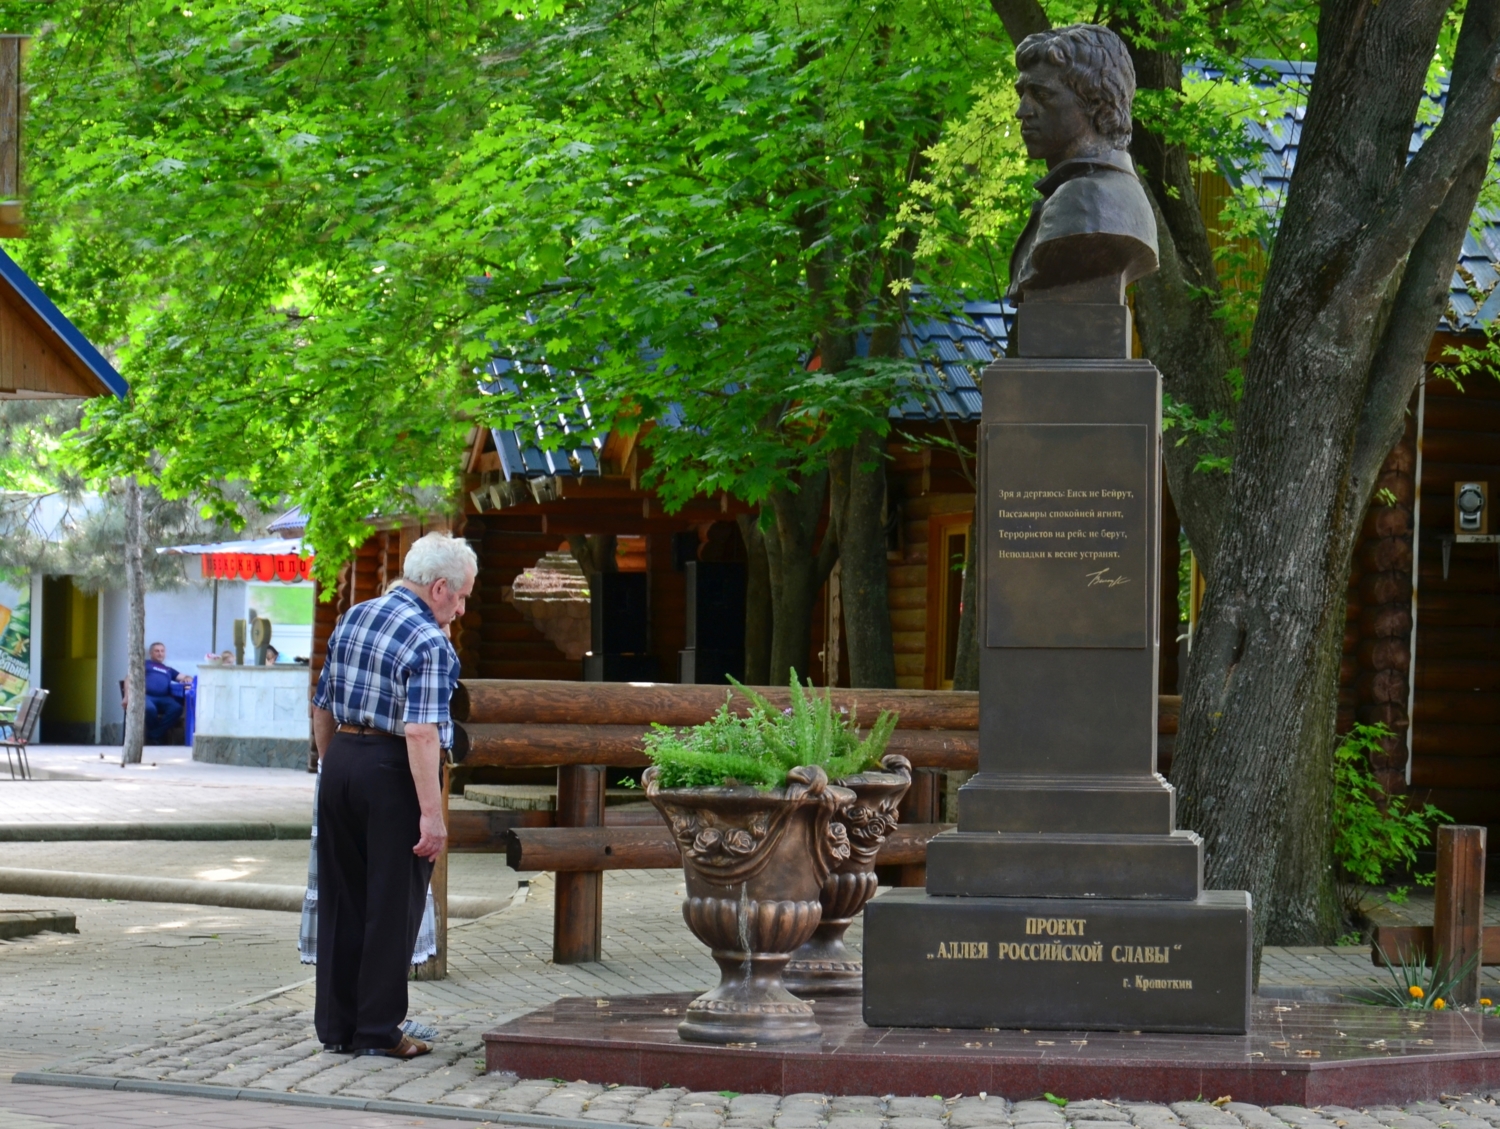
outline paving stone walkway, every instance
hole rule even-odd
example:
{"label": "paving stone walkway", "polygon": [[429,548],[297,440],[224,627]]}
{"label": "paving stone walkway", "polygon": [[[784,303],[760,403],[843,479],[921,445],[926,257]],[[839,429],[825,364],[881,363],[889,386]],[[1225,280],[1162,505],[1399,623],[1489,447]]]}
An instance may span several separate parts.
{"label": "paving stone walkway", "polygon": [[[1172,1106],[1080,1100],[1062,1109],[1046,1101],[1007,1103],[1004,1095],[941,1095],[926,1097],[724,1094],[594,1084],[483,1073],[481,1034],[490,1027],[562,996],[597,996],[705,989],[717,980],[713,962],[680,924],[681,876],[662,872],[612,872],[605,887],[606,960],[595,965],[557,966],[550,963],[551,881],[544,875],[518,894],[508,910],[452,928],[449,980],[411,985],[413,1015],[443,1032],[433,1055],[409,1062],[324,1054],[311,1028],[312,989],[306,984],[154,1034],[72,1056],[48,1069],[107,1078],[160,1081],[352,1098],[430,1103],[504,1115],[519,1113],[680,1129],[1086,1129],[1105,1122],[1151,1129],[1442,1129],[1500,1129],[1500,1109],[1485,1099],[1366,1111],[1188,1103]],[[1312,984],[1338,985],[1356,974],[1376,983],[1383,974],[1370,966],[1367,950],[1320,949],[1272,952],[1275,962]],[[849,940],[857,947],[861,936],[856,926]]]}
{"label": "paving stone walkway", "polygon": [[[118,747],[41,745],[33,747],[28,758],[39,779],[24,781],[0,777],[0,823],[93,823],[188,822],[235,820],[305,823],[310,819],[314,776],[305,772],[193,763],[190,747],[148,746],[141,765],[120,767]],[[65,778],[48,778],[55,772]]]}
{"label": "paving stone walkway", "polygon": [[[1196,1102],[1169,1106],[1097,1101],[1007,1103],[1020,1095],[943,1095],[924,1097],[729,1094],[615,1087],[483,1073],[481,1032],[563,996],[591,997],[706,989],[718,971],[680,921],[681,875],[673,872],[612,872],[605,883],[605,961],[584,967],[551,965],[551,879],[543,875],[522,889],[496,856],[455,856],[454,888],[477,894],[517,891],[509,909],[450,930],[450,979],[411,985],[412,1015],[441,1029],[437,1054],[411,1062],[324,1055],[312,1032],[310,969],[297,963],[295,914],[150,904],[24,899],[30,906],[74,911],[80,934],[44,934],[0,943],[0,1129],[108,1125],[196,1124],[247,1127],[425,1124],[427,1119],[326,1110],[293,1111],[254,1103],[4,1085],[10,1071],[43,1069],[146,1083],[163,1081],[336,1099],[408,1101],[478,1118],[525,1114],[679,1129],[1040,1129],[1173,1129],[1500,1129],[1500,1108],[1481,1096],[1386,1110],[1305,1109]],[[207,807],[220,819],[301,817],[310,802],[311,779],[303,774],[190,765],[179,756],[152,773],[109,768],[97,781],[41,781],[0,789],[0,819],[203,819]],[[245,881],[296,881],[306,856],[300,843],[94,843],[6,844],[0,848],[10,865]],[[1364,948],[1266,949],[1262,992],[1309,998],[1387,982]],[[115,1120],[89,1119],[108,1107]]]}

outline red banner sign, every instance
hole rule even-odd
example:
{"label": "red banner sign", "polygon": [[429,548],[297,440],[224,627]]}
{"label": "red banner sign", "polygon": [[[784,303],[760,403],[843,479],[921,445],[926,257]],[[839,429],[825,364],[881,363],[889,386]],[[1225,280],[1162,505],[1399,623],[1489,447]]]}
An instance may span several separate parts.
{"label": "red banner sign", "polygon": [[265,582],[278,581],[289,583],[311,579],[313,558],[286,554],[212,553],[201,555],[202,575],[206,578]]}

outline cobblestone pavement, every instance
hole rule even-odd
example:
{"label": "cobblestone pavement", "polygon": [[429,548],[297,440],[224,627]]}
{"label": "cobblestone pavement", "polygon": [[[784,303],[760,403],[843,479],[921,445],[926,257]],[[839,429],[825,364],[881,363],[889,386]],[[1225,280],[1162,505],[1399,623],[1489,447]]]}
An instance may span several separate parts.
{"label": "cobblestone pavement", "polygon": [[392,1129],[415,1126],[449,1129],[496,1124],[492,1122],[456,1122],[445,1119],[324,1109],[306,1109],[268,1104],[172,1096],[13,1085],[0,1078],[0,1129],[159,1129],[166,1126],[182,1126],[194,1129]]}
{"label": "cobblestone pavement", "polygon": [[[1173,1106],[1096,1102],[1008,1104],[1001,1095],[912,1098],[704,1094],[483,1075],[480,1035],[484,1030],[565,995],[600,996],[708,988],[717,978],[711,960],[680,922],[681,875],[657,871],[610,873],[605,886],[605,961],[584,967],[551,965],[551,880],[541,875],[501,913],[455,925],[450,933],[450,978],[411,985],[412,1015],[441,1029],[437,1053],[412,1062],[323,1055],[312,1032],[310,971],[295,956],[296,914],[192,906],[10,898],[5,901],[69,909],[78,916],[78,935],[43,934],[0,944],[0,1129],[182,1124],[230,1129],[427,1124],[423,1117],[4,1084],[10,1071],[38,1069],[351,1098],[421,1102],[505,1115],[524,1113],[686,1129],[1104,1129],[1174,1129],[1500,1129],[1500,1108],[1480,1099],[1365,1111],[1189,1103]],[[0,788],[0,820],[302,819],[310,802],[311,778],[296,772],[199,766],[176,763],[96,781],[50,780]],[[4,844],[4,864],[219,880],[295,883],[307,857],[301,842]],[[1268,994],[1330,991],[1385,982],[1364,948],[1267,949],[1262,986]],[[454,891],[494,896],[515,889],[516,878],[496,856],[454,856]]]}
{"label": "cobblestone pavement", "polygon": [[193,822],[219,820],[258,820],[304,823],[310,820],[314,776],[302,771],[202,764],[191,761],[191,750],[184,747],[147,747],[141,765],[119,766],[119,748],[92,746],[40,746],[31,748],[28,759],[37,774],[63,773],[67,779],[42,778],[24,781],[0,777],[0,823],[45,822]]}
{"label": "cobblestone pavement", "polygon": [[[505,911],[452,928],[449,980],[411,985],[412,1013],[442,1031],[435,1054],[412,1062],[324,1055],[311,1029],[311,986],[306,984],[232,1008],[234,987],[248,994],[252,970],[221,959],[198,927],[139,931],[194,967],[193,979],[212,979],[220,1001],[178,1027],[144,1021],[50,1069],[115,1078],[172,1081],[305,1094],[432,1103],[504,1114],[524,1113],[686,1129],[1106,1129],[1101,1123],[1163,1129],[1500,1129],[1500,1108],[1485,1101],[1359,1112],[1191,1103],[1174,1106],[1073,1102],[1064,1111],[1047,1102],[1007,1103],[1000,1095],[911,1098],[692,1093],[681,1089],[652,1090],[483,1074],[481,1031],[563,995],[611,995],[707,988],[717,977],[707,954],[679,923],[680,876],[661,872],[614,872],[607,877],[605,899],[606,961],[594,965],[554,966],[548,960],[551,926],[550,879],[543,875]],[[1336,984],[1361,957],[1360,974],[1376,978],[1365,950],[1273,951],[1272,955],[1307,979]],[[265,977],[290,968],[284,983],[298,974],[288,928],[275,954],[254,955],[253,943],[268,924],[247,919],[272,917],[290,924],[293,916],[240,914],[234,940],[222,953],[245,952]],[[47,944],[31,939],[0,947],[0,960],[9,965],[14,950]],[[178,998],[171,1007],[180,1016],[192,1001]],[[160,968],[171,963],[158,953],[145,953]],[[73,978],[55,975],[59,987]]]}

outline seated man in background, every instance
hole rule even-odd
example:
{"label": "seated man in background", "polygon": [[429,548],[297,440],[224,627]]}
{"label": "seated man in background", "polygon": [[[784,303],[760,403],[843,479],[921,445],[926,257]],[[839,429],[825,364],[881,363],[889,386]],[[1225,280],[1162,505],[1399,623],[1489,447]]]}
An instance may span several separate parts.
{"label": "seated man in background", "polygon": [[173,695],[173,683],[188,683],[193,676],[181,673],[165,664],[166,648],[164,643],[156,642],[150,646],[145,667],[146,704],[145,713],[146,743],[161,744],[185,711],[182,697]]}

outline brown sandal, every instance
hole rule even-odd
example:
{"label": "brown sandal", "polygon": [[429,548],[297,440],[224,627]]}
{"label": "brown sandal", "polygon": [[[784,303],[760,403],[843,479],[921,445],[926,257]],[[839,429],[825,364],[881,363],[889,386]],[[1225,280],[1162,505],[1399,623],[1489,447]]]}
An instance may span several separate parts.
{"label": "brown sandal", "polygon": [[432,1048],[430,1044],[403,1034],[400,1041],[394,1048],[364,1048],[352,1052],[357,1056],[381,1056],[402,1059],[410,1059],[431,1053]]}

